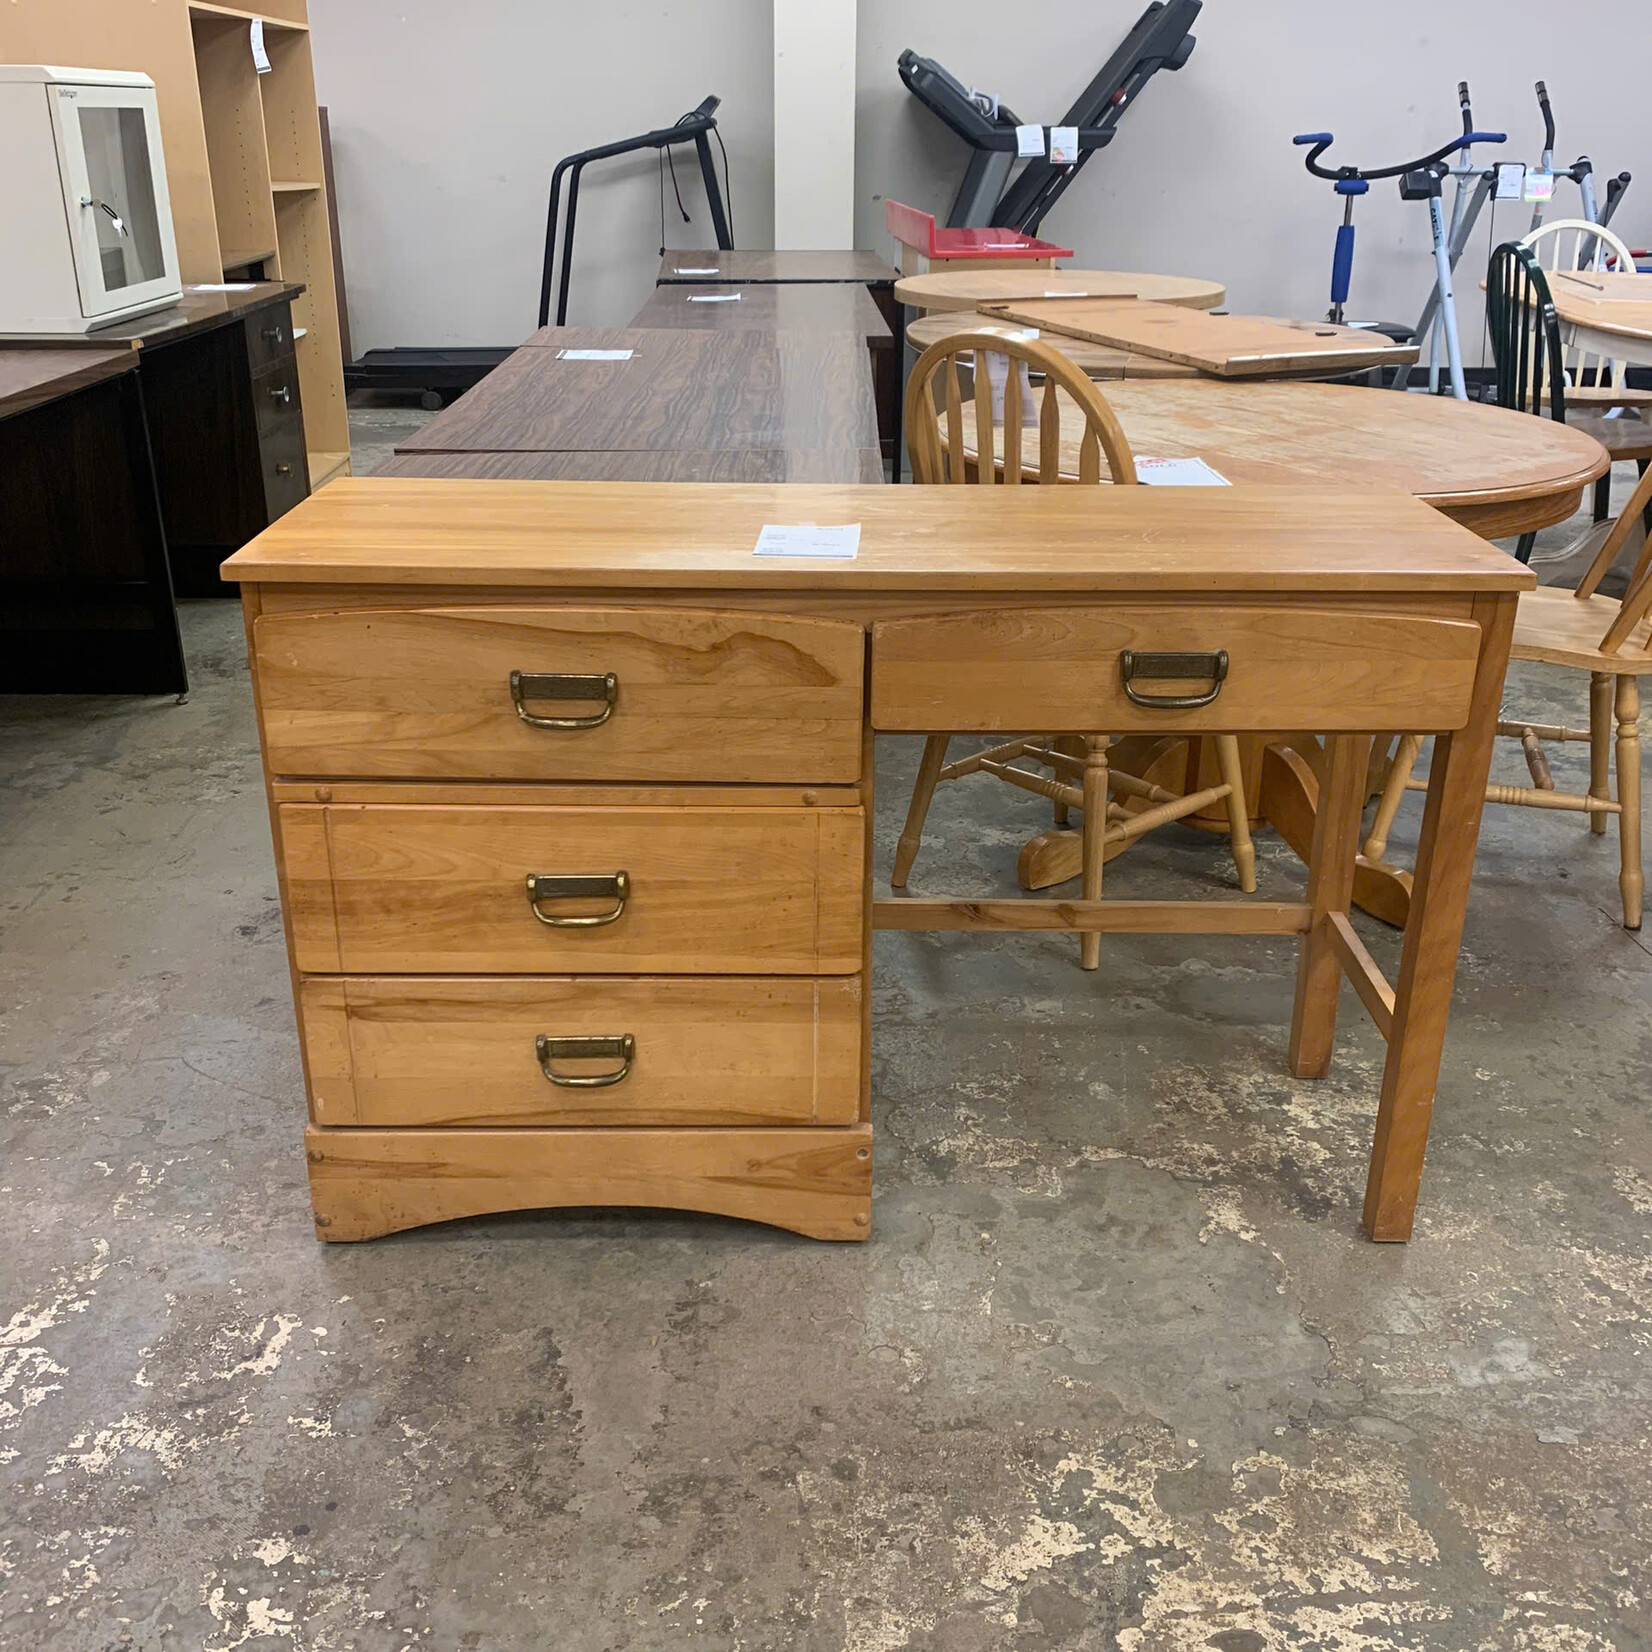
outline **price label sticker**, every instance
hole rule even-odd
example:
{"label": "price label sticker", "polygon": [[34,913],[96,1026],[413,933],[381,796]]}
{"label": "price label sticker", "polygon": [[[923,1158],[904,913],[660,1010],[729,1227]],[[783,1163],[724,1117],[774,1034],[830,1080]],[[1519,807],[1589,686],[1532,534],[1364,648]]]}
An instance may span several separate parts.
{"label": "price label sticker", "polygon": [[1044,128],[1037,125],[1018,125],[1016,129],[1018,156],[1022,158],[1042,157],[1045,152]]}
{"label": "price label sticker", "polygon": [[862,525],[855,523],[836,526],[822,526],[814,524],[786,525],[768,524],[761,529],[754,551],[755,556],[850,560],[857,558]]}
{"label": "price label sticker", "polygon": [[256,72],[261,75],[271,72],[272,66],[267,53],[264,36],[264,23],[262,18],[255,17],[251,20],[250,29],[251,50]]}
{"label": "price label sticker", "polygon": [[1078,132],[1076,127],[1052,127],[1050,132],[1049,159],[1052,164],[1066,166],[1075,165],[1079,157]]}

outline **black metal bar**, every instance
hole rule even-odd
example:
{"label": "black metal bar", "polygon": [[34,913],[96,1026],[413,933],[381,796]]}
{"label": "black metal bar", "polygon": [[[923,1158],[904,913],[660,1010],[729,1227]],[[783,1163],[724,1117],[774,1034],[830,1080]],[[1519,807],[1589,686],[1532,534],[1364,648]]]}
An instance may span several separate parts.
{"label": "black metal bar", "polygon": [[719,250],[732,250],[733,243],[722,192],[716,174],[706,131],[702,130],[693,140],[697,151],[709,209]]}
{"label": "black metal bar", "polygon": [[554,276],[554,248],[563,175],[574,159],[569,157],[559,162],[553,172],[546,229],[538,325],[543,328],[549,322],[550,298]]}
{"label": "black metal bar", "polygon": [[555,324],[559,327],[566,325],[566,321],[571,274],[578,195],[581,174],[585,163],[582,159],[575,162],[569,177],[568,190],[568,201],[565,224],[561,274]]}
{"label": "black metal bar", "polygon": [[173,691],[181,698],[189,694],[187,667],[179,628],[168,548],[140,373],[123,374],[119,384],[122,423],[133,474],[133,491],[145,516],[151,517],[150,531],[145,534],[145,558],[155,650],[156,681],[159,691]]}

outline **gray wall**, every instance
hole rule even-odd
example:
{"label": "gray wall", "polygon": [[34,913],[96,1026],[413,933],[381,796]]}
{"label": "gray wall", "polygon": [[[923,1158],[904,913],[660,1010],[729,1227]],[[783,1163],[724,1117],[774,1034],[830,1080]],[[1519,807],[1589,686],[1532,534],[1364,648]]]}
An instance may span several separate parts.
{"label": "gray wall", "polygon": [[[1180,75],[1159,77],[1045,224],[1090,266],[1169,270],[1225,280],[1235,309],[1312,316],[1325,309],[1337,204],[1328,185],[1309,179],[1288,139],[1299,129],[1334,128],[1340,154],[1371,165],[1438,142],[1456,126],[1455,82],[1470,78],[1481,124],[1511,131],[1505,154],[1535,160],[1539,135],[1532,80],[1547,78],[1557,104],[1561,161],[1588,150],[1601,170],[1641,172],[1616,226],[1639,246],[1652,240],[1652,154],[1645,113],[1652,20],[1643,0],[1591,0],[1567,14],[1529,0],[1399,0],[1358,11],[1300,0],[1208,0],[1194,57]],[[602,8],[503,0],[460,8],[430,0],[310,0],[319,91],[331,114],[354,345],[517,342],[534,322],[548,172],[559,155],[667,122],[711,90],[722,94],[739,244],[770,245],[773,221],[771,0],[702,0],[676,5],[616,0]],[[889,249],[882,227],[885,194],[945,213],[962,168],[962,146],[900,87],[894,59],[908,45],[1000,95],[1028,119],[1056,118],[1102,63],[1146,0],[929,0],[861,0],[858,23],[857,240]],[[609,325],[627,320],[647,295],[660,236],[655,161],[648,156],[588,172],[571,320]],[[1430,283],[1425,212],[1380,185],[1359,206],[1358,313],[1412,320]],[[670,244],[686,248],[710,241],[697,177],[678,166],[695,225],[667,221]],[[1480,356],[1476,277],[1463,280],[1470,361]],[[1524,214],[1504,208],[1498,236],[1524,226]],[[1472,258],[1484,263],[1485,219]]]}
{"label": "gray wall", "polygon": [[[536,322],[549,175],[561,156],[668,124],[711,92],[725,99],[719,122],[729,153],[736,236],[743,245],[770,244],[773,218],[772,26],[770,0],[692,0],[692,5],[613,0],[594,6],[527,0],[482,0],[458,7],[446,0],[310,0],[318,97],[329,109],[353,346],[516,344]],[[585,172],[569,320],[601,326],[626,322],[646,299],[658,261],[660,218],[657,156],[651,153],[594,165]],[[676,171],[693,224],[682,223],[666,181],[668,244],[681,248],[714,245],[692,149],[676,154]]]}

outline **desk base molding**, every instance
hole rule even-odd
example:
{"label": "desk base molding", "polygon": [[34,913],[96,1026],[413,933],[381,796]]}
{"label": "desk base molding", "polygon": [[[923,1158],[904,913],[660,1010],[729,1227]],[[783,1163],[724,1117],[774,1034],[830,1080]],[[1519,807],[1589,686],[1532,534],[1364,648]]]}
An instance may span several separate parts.
{"label": "desk base molding", "polygon": [[1019,930],[1122,934],[1246,934],[1289,935],[1306,933],[1310,925],[1311,909],[1302,903],[1082,900],[1049,901],[1028,899],[983,900],[914,898],[877,900],[872,904],[874,930],[1010,932]]}
{"label": "desk base molding", "polygon": [[822,1240],[865,1240],[870,1233],[872,1164],[870,1124],[839,1128],[646,1128],[306,1129],[305,1141],[317,1237],[330,1242],[360,1241],[423,1225],[486,1214],[559,1207],[643,1207],[698,1211],[761,1222]]}

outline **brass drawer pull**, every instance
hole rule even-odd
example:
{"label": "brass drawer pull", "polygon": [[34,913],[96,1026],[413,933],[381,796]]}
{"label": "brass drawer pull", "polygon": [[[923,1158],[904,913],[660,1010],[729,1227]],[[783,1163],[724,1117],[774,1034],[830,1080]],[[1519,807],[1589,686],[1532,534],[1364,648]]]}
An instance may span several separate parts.
{"label": "brass drawer pull", "polygon": [[[582,928],[602,927],[617,921],[624,911],[630,894],[629,873],[622,871],[604,875],[560,875],[528,874],[526,878],[527,899],[534,914],[543,924],[553,927]],[[587,916],[559,916],[542,911],[541,903],[550,900],[600,897],[612,897],[615,903],[611,911]]]}
{"label": "brass drawer pull", "polygon": [[[574,1088],[602,1088],[617,1084],[629,1076],[635,1055],[635,1040],[632,1034],[608,1037],[551,1037],[541,1034],[536,1037],[536,1055],[544,1076],[556,1086]],[[619,1067],[609,1072],[586,1076],[579,1076],[557,1072],[552,1064],[557,1060],[585,1060],[605,1058],[619,1060]]]}
{"label": "brass drawer pull", "polygon": [[[569,730],[594,728],[606,722],[613,713],[617,697],[617,678],[612,672],[604,675],[527,674],[512,670],[509,680],[510,691],[517,714],[525,723],[538,728]],[[533,714],[527,708],[526,701],[539,699],[605,702],[602,711],[587,716],[560,718]]]}
{"label": "brass drawer pull", "polygon": [[[1225,649],[1208,652],[1137,652],[1126,650],[1120,653],[1120,672],[1124,692],[1130,701],[1143,708],[1181,710],[1205,707],[1216,700],[1228,675],[1229,655]],[[1189,695],[1154,695],[1141,693],[1134,685],[1134,679],[1195,679],[1210,678],[1211,686],[1206,693]]]}

